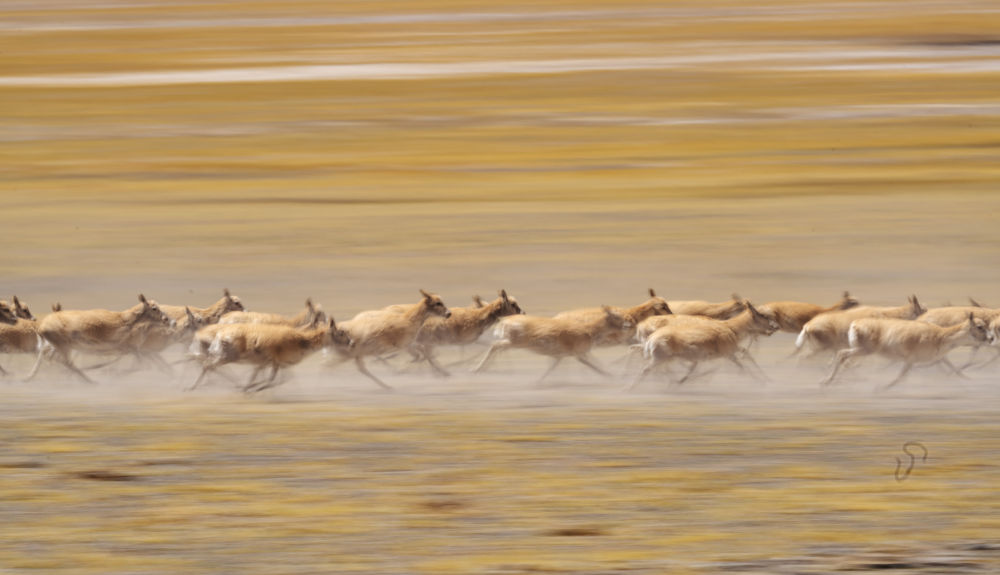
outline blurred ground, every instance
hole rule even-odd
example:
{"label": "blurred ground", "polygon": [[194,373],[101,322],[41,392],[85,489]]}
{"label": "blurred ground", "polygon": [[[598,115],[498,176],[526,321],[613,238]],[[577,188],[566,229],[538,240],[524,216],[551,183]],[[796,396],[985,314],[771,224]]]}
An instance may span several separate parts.
{"label": "blurred ground", "polygon": [[[96,5],[47,0],[0,6],[0,179],[3,294],[17,293],[40,315],[55,300],[70,308],[128,308],[140,291],[165,303],[207,306],[228,286],[252,309],[293,313],[310,296],[339,318],[434,291],[455,306],[506,287],[529,313],[546,314],[576,306],[638,303],[650,286],[669,299],[794,299],[832,303],[845,288],[866,303],[896,305],[915,292],[929,306],[975,298],[999,306],[1000,181],[1000,14],[991,2],[615,2],[483,3],[461,2],[103,2]],[[617,391],[629,377],[614,351],[600,354],[617,376],[607,382],[572,364],[536,388],[545,361],[513,352],[486,375],[438,380],[422,369],[382,373],[398,392],[384,394],[345,365],[329,371],[311,359],[270,394],[245,399],[223,382],[195,393],[180,390],[195,374],[104,370],[98,387],[83,387],[53,367],[32,385],[11,380],[1,389],[0,570],[13,572],[110,573],[239,572],[244,573],[659,573],[992,572],[999,566],[996,370],[977,371],[961,382],[931,369],[885,394],[874,391],[895,369],[870,360],[833,390],[817,389],[824,367],[784,362],[792,341],[786,334],[760,344],[760,363],[774,381],[763,387],[725,369],[680,389],[652,381],[630,395]],[[901,484],[891,476],[902,442],[924,440],[932,457]],[[26,373],[30,359],[2,357],[3,366]]]}

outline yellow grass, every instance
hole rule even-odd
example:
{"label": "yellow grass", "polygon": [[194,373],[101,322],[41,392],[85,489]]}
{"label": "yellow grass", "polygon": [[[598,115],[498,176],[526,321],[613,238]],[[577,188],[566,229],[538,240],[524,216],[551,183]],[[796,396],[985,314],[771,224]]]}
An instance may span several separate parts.
{"label": "yellow grass", "polygon": [[[346,395],[334,403],[313,400],[297,410],[294,403],[138,401],[126,404],[102,394],[87,417],[28,417],[5,428],[11,441],[0,465],[34,460],[39,466],[5,471],[0,493],[10,504],[0,555],[8,566],[78,573],[127,571],[130,564],[163,573],[181,564],[269,573],[276,552],[290,573],[318,564],[334,570],[404,568],[423,573],[546,569],[656,572],[668,564],[689,572],[714,572],[707,564],[798,557],[814,567],[831,564],[822,549],[838,549],[838,560],[859,560],[869,550],[898,545],[907,559],[993,541],[996,470],[981,459],[996,449],[995,440],[971,441],[931,405],[908,404],[907,410],[933,451],[902,484],[891,477],[898,431],[885,430],[883,410],[875,404],[846,410],[834,399],[814,417],[794,415],[797,406],[753,400],[753,417],[741,416],[734,403],[724,406],[695,397],[648,400],[613,399],[613,412],[571,401],[527,411],[476,400],[473,409],[434,407],[426,400],[384,397],[381,405],[364,405]],[[60,421],[69,421],[95,444],[89,452],[50,452],[45,438]],[[52,389],[15,394],[5,409],[30,414],[40,397],[56,411],[66,404],[52,398]],[[980,434],[995,438],[998,431],[989,410],[969,408],[958,416]],[[103,481],[78,477],[78,472],[98,469],[129,475],[133,481]],[[173,451],[161,438],[186,435],[197,428],[198,442]],[[527,442],[509,432],[526,426],[545,436]],[[997,567],[995,555],[979,553],[973,559],[987,569]],[[769,424],[778,420],[798,427],[793,438]],[[676,426],[649,426],[667,416]],[[39,541],[46,546],[43,554],[28,551]]]}

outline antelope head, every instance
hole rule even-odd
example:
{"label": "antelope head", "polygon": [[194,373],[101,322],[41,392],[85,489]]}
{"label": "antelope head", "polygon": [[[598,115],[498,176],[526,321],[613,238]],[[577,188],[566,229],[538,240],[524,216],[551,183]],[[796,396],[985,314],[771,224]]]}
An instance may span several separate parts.
{"label": "antelope head", "polygon": [[205,319],[199,314],[194,314],[187,305],[185,307],[185,319],[183,325],[179,326],[184,333],[194,333],[206,324]]}
{"label": "antelope head", "polygon": [[225,301],[223,314],[232,311],[245,311],[245,308],[238,297],[231,294],[228,288],[224,288],[224,297]]}
{"label": "antelope head", "polygon": [[861,305],[859,301],[851,296],[848,291],[844,291],[842,297],[841,301],[837,305],[837,309],[842,310],[846,310]]}
{"label": "antelope head", "polygon": [[171,327],[175,327],[176,321],[171,318],[162,311],[156,301],[147,299],[144,295],[140,293],[139,300],[142,305],[142,310],[137,319],[149,321],[153,323],[160,323],[165,324]]}
{"label": "antelope head", "polygon": [[912,295],[908,297],[908,301],[911,307],[911,314],[912,318],[918,317],[928,310],[920,305],[916,295]]}
{"label": "antelope head", "polygon": [[984,342],[990,345],[995,344],[995,334],[983,320],[975,317],[974,313],[970,312],[968,316],[969,332],[972,338],[978,342]]}
{"label": "antelope head", "polygon": [[649,288],[648,292],[650,296],[653,307],[653,315],[670,315],[673,313],[665,299],[656,295],[654,288]]}
{"label": "antelope head", "polygon": [[15,294],[12,298],[13,306],[13,310],[16,316],[23,319],[34,321],[36,319],[31,313],[28,307],[21,302]]}
{"label": "antelope head", "polygon": [[770,316],[761,312],[748,300],[743,301],[746,308],[750,313],[752,317],[752,321],[753,331],[757,333],[761,333],[769,336],[780,329],[779,324]]}
{"label": "antelope head", "polygon": [[499,316],[520,315],[526,314],[525,313],[514,298],[509,297],[505,289],[502,289],[498,292],[502,303]]}
{"label": "antelope head", "polygon": [[13,324],[17,323],[18,319],[14,311],[11,307],[5,303],[0,303],[0,323]]}
{"label": "antelope head", "polygon": [[353,348],[355,344],[348,332],[342,329],[337,326],[333,317],[329,317],[329,328],[328,332],[331,343],[335,346]]}
{"label": "antelope head", "polygon": [[441,316],[448,319],[451,315],[451,312],[445,305],[439,296],[427,292],[421,289],[420,292],[424,298],[423,302],[424,304],[431,314]]}

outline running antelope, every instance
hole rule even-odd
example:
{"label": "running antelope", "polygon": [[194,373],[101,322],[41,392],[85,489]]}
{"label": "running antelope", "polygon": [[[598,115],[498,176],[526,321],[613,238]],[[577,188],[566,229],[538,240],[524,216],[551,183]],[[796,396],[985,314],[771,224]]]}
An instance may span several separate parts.
{"label": "running antelope", "polygon": [[421,289],[422,298],[418,303],[379,310],[361,312],[353,318],[340,324],[340,328],[347,332],[353,343],[349,348],[335,348],[342,360],[353,359],[358,370],[384,389],[391,390],[392,388],[370,372],[362,359],[368,356],[378,356],[406,349],[411,345],[425,320],[432,316],[450,317],[451,313],[439,296],[427,292]]}
{"label": "running antelope", "polygon": [[65,366],[85,381],[93,383],[71,360],[71,352],[76,351],[121,355],[137,353],[142,341],[140,335],[144,326],[153,325],[168,325],[172,320],[163,313],[155,301],[146,299],[144,295],[139,294],[139,304],[121,312],[100,309],[84,310],[64,310],[47,315],[38,322],[38,334],[45,341],[40,345],[36,362],[26,379],[30,380],[36,375],[43,359],[54,359]]}
{"label": "running antelope", "polygon": [[741,344],[743,340],[755,334],[769,335],[780,329],[776,322],[758,311],[749,301],[744,301],[744,312],[727,320],[714,320],[710,318],[680,318],[676,321],[671,320],[648,336],[643,346],[644,356],[648,359],[646,364],[627,390],[634,389],[652,370],[676,360],[685,360],[690,363],[688,371],[677,383],[685,383],[701,362],[722,357],[732,362],[743,371],[747,371],[740,359],[741,354],[757,369],[756,364],[745,352]]}
{"label": "running antelope", "polygon": [[969,313],[964,322],[945,328],[929,323],[887,318],[862,318],[851,322],[848,335],[849,348],[838,352],[833,369],[821,385],[828,385],[833,381],[846,361],[853,357],[875,354],[901,361],[904,365],[900,373],[885,388],[890,388],[900,382],[914,366],[942,363],[961,376],[961,371],[947,359],[946,354],[956,346],[986,342],[992,343],[994,336],[984,321]]}

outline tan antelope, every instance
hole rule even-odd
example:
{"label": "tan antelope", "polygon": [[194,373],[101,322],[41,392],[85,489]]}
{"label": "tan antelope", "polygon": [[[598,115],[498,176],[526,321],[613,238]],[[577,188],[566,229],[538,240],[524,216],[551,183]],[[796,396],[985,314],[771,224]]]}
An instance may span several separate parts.
{"label": "tan antelope", "polygon": [[658,315],[649,317],[642,321],[635,329],[634,340],[637,343],[630,345],[630,352],[635,352],[642,353],[646,342],[651,334],[663,327],[669,325],[704,325],[701,323],[707,320],[716,321],[726,321],[724,320],[716,320],[705,316],[669,314],[671,315]]}
{"label": "tan antelope", "polygon": [[506,317],[500,320],[494,330],[495,341],[474,371],[480,373],[496,355],[507,349],[525,349],[541,355],[549,356],[553,360],[549,367],[538,380],[540,382],[551,373],[564,357],[572,357],[601,375],[608,376],[606,372],[595,364],[590,353],[596,342],[613,336],[615,332],[631,333],[633,326],[628,320],[609,306],[604,306],[600,317],[582,319],[520,315]]}
{"label": "tan antelope", "polygon": [[182,305],[168,305],[164,304],[160,305],[161,310],[169,317],[176,322],[186,321],[187,314],[186,309],[201,320],[206,325],[217,323],[224,314],[235,311],[242,311],[245,309],[239,297],[231,295],[230,291],[227,288],[223,290],[223,297],[207,308],[200,308]]}
{"label": "tan antelope", "polygon": [[[257,392],[277,385],[276,377],[280,369],[296,365],[320,348],[337,347],[349,348],[351,343],[349,335],[337,326],[332,317],[327,323],[324,315],[314,315],[314,320],[310,325],[302,327],[279,324],[255,323],[212,324],[197,334],[200,341],[210,334],[211,341],[203,361],[203,370],[189,390],[195,389],[204,379],[208,373],[230,363],[244,363],[253,365],[254,369],[243,389],[246,393]],[[257,377],[264,368],[272,370],[266,379],[257,382]]]}
{"label": "tan antelope", "polygon": [[[129,335],[122,340],[122,347],[126,353],[120,353],[108,360],[82,368],[89,371],[113,364],[128,356],[135,358],[137,367],[147,362],[151,363],[167,374],[171,374],[173,370],[170,364],[163,358],[162,353],[174,344],[187,345],[196,331],[205,325],[205,320],[185,306],[185,316],[179,321],[172,321],[168,324],[141,322],[131,327]],[[61,311],[61,306],[55,304],[52,311]]]}
{"label": "tan antelope", "polygon": [[422,300],[415,304],[362,312],[351,319],[341,323],[340,328],[347,332],[354,344],[348,349],[336,348],[341,360],[353,359],[358,370],[384,389],[391,390],[392,388],[370,372],[362,359],[368,356],[378,356],[406,349],[410,346],[426,319],[432,316],[450,317],[451,313],[440,298],[421,289]]}
{"label": "tan antelope", "polygon": [[825,352],[835,352],[848,347],[848,331],[853,320],[865,318],[885,318],[914,320],[927,310],[920,305],[916,295],[911,295],[906,305],[894,307],[859,306],[843,311],[829,312],[818,315],[804,325],[795,342],[796,349],[792,355],[796,355],[807,346],[813,350],[812,356]]}
{"label": "tan antelope", "polygon": [[[138,360],[149,360],[169,374],[172,370],[161,354],[172,345],[187,345],[195,332],[203,326],[217,323],[223,315],[232,312],[239,312],[245,309],[239,297],[231,295],[227,287],[223,289],[223,297],[205,309],[183,305],[174,305],[160,304],[160,308],[174,323],[169,325],[151,324],[137,326],[132,337],[137,343],[134,347]],[[60,311],[55,303],[52,311]],[[107,362],[96,367],[107,365]]]}
{"label": "tan antelope", "polygon": [[734,293],[730,301],[714,303],[697,300],[673,301],[667,302],[674,315],[696,315],[708,317],[713,319],[724,320],[729,319],[742,312],[745,308],[744,301],[739,295]]}
{"label": "tan antelope", "polygon": [[687,373],[676,383],[683,383],[689,379],[701,362],[718,358],[727,359],[743,371],[747,371],[739,357],[749,360],[755,368],[759,369],[741,345],[743,340],[754,335],[770,335],[780,328],[775,321],[759,312],[749,301],[744,301],[744,312],[727,320],[716,320],[709,318],[676,316],[646,338],[643,348],[647,363],[626,390],[634,389],[647,375],[660,366],[678,360],[684,360],[690,363]]}
{"label": "tan antelope", "polygon": [[822,306],[810,303],[794,301],[778,301],[766,303],[757,308],[761,313],[773,318],[779,326],[780,331],[798,334],[806,323],[820,314],[846,310],[859,306],[859,301],[850,296],[849,292],[845,291],[840,301],[830,306]]}
{"label": "tan antelope", "polygon": [[[196,360],[203,363],[208,357],[208,350],[218,332],[228,329],[223,326],[232,325],[285,325],[289,327],[313,327],[325,324],[330,320],[322,309],[315,307],[310,323],[306,325],[290,325],[286,323],[248,322],[218,323],[199,327],[194,333],[187,352],[188,359]],[[277,316],[283,318],[285,316]]]}
{"label": "tan antelope", "polygon": [[[18,312],[19,303],[15,295],[14,301],[18,303],[13,306],[0,301],[0,353],[30,353],[37,352],[39,339],[35,327],[36,322],[32,319],[23,319]],[[0,375],[7,375],[7,371],[0,365]]]}
{"label": "tan antelope", "polygon": [[[611,309],[621,316],[632,326],[632,330],[619,330],[603,331],[601,336],[594,342],[594,346],[601,347],[629,344],[633,338],[635,326],[644,320],[652,316],[664,316],[672,314],[672,309],[666,300],[656,295],[653,289],[649,287],[648,291],[650,298],[641,304],[627,308],[612,306]],[[558,313],[555,317],[559,318],[570,319],[581,322],[592,322],[602,319],[604,315],[603,307],[593,307],[566,311]]]}
{"label": "tan antelope", "polygon": [[11,325],[15,324],[19,318],[15,310],[10,305],[5,302],[0,302],[0,323]]}
{"label": "tan antelope", "polygon": [[11,303],[0,300],[0,307],[7,306],[14,315],[16,317],[20,319],[32,320],[36,320],[27,305],[23,304],[19,299],[17,295],[13,295]]}
{"label": "tan antelope", "polygon": [[846,361],[853,357],[875,354],[903,362],[904,366],[899,375],[885,387],[890,388],[902,380],[914,366],[942,363],[961,376],[961,371],[947,359],[946,354],[955,346],[993,341],[993,334],[989,331],[985,322],[969,313],[964,323],[944,328],[930,323],[888,318],[862,318],[852,322],[848,332],[849,348],[838,351],[832,372],[821,384],[826,386],[832,382]]}
{"label": "tan antelope", "polygon": [[424,359],[439,373],[446,376],[450,373],[439,365],[434,357],[434,348],[445,345],[466,345],[476,342],[488,328],[492,326],[502,317],[525,314],[515,299],[509,296],[502,288],[497,299],[487,304],[476,296],[474,300],[478,306],[469,308],[461,307],[450,307],[450,317],[432,316],[427,318],[418,332],[410,349],[417,359]]}
{"label": "tan antelope", "polygon": [[219,321],[219,324],[252,323],[283,325],[294,327],[303,327],[312,324],[316,318],[319,308],[312,302],[311,298],[306,298],[304,309],[295,316],[289,317],[274,313],[243,311],[234,311],[224,314]]}
{"label": "tan antelope", "polygon": [[[968,306],[948,306],[928,309],[925,313],[918,317],[917,320],[943,327],[949,327],[963,323],[970,313],[975,317],[984,321],[989,325],[1000,316],[1000,309],[984,307],[976,301],[970,298],[972,305]],[[979,351],[985,344],[980,342],[966,344],[972,346],[972,352],[962,368],[972,365]],[[1000,348],[993,348],[996,352],[993,358],[984,362],[981,366],[988,365],[1000,357]]]}
{"label": "tan antelope", "polygon": [[919,321],[929,323],[942,327],[949,327],[961,324],[965,322],[971,313],[974,317],[982,320],[988,323],[997,317],[1000,317],[1000,309],[991,308],[980,306],[946,306],[928,309],[916,319]]}
{"label": "tan antelope", "polygon": [[122,355],[136,352],[142,340],[136,335],[140,333],[144,324],[170,324],[170,318],[161,311],[157,303],[140,294],[138,305],[121,312],[98,309],[86,310],[64,310],[47,315],[38,322],[38,334],[43,340],[35,364],[26,379],[30,380],[36,375],[43,359],[55,359],[87,382],[93,382],[72,361],[70,356],[73,351]]}
{"label": "tan antelope", "polygon": [[[168,373],[172,373],[172,369],[161,354],[168,348],[174,345],[187,346],[197,331],[206,325],[207,321],[203,315],[197,315],[188,308],[184,307],[185,315],[179,320],[168,325],[160,324],[141,324],[133,328],[132,338],[136,341],[130,346],[133,350],[135,357],[140,360],[148,360]],[[213,317],[210,313],[207,317]]]}

